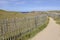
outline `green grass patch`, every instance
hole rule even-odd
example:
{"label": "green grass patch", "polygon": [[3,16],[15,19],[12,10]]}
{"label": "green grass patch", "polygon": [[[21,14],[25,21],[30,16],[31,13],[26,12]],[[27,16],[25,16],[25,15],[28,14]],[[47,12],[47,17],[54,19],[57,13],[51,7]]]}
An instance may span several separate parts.
{"label": "green grass patch", "polygon": [[60,24],[60,20],[59,22],[57,21],[56,21],[57,24]]}
{"label": "green grass patch", "polygon": [[55,19],[55,20],[57,24],[60,24],[60,19],[58,18]]}

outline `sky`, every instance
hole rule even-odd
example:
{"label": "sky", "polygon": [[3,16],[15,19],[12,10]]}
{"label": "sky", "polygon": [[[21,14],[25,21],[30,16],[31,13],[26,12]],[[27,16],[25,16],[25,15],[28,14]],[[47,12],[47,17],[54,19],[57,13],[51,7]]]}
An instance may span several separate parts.
{"label": "sky", "polygon": [[0,0],[0,9],[12,11],[24,11],[22,12],[27,11],[41,11],[54,10],[60,10],[60,0]]}

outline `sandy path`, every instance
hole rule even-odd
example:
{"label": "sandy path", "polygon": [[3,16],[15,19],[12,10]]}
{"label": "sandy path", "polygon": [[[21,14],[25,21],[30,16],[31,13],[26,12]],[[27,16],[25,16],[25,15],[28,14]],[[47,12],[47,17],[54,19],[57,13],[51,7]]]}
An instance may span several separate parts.
{"label": "sandy path", "polygon": [[51,17],[48,25],[44,30],[40,32],[34,37],[29,40],[60,40],[60,25],[56,24],[54,20],[53,20]]}

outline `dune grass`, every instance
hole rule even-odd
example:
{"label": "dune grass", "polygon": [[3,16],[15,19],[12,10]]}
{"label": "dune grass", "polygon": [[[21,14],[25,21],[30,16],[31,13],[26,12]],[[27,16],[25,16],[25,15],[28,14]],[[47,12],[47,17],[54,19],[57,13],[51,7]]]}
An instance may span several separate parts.
{"label": "dune grass", "polygon": [[35,28],[35,30],[31,30],[33,31],[27,33],[23,36],[22,37],[17,39],[18,40],[28,40],[33,37],[39,32],[43,30],[45,28],[46,28],[49,22],[49,18],[42,26]]}
{"label": "dune grass", "polygon": [[[1,20],[6,19],[19,18],[27,17],[31,17],[36,16],[41,14],[39,13],[33,13],[23,14],[19,12],[12,12],[1,10],[0,11],[0,19],[3,19]],[[26,40],[33,37],[34,36],[39,32],[41,31],[47,26],[48,22],[47,20],[43,25],[35,29],[30,32],[27,33],[20,38],[20,37],[15,40],[22,40],[20,39],[25,40]],[[17,31],[21,29],[19,29],[14,32],[13,33],[9,31],[10,32],[8,32],[2,36],[0,36],[5,38],[5,39],[15,36],[17,36],[15,35],[21,33]]]}
{"label": "dune grass", "polygon": [[55,20],[57,24],[60,24],[60,18],[56,18]]}

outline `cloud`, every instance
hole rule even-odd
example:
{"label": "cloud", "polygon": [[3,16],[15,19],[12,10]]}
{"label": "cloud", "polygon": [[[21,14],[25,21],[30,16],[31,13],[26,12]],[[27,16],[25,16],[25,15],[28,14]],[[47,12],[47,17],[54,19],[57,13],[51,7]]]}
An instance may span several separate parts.
{"label": "cloud", "polygon": [[21,2],[16,2],[16,4],[25,4],[27,2],[25,1],[19,1]]}
{"label": "cloud", "polygon": [[0,4],[8,3],[8,1],[0,1]]}
{"label": "cloud", "polygon": [[40,1],[34,1],[34,3],[40,3]]}
{"label": "cloud", "polygon": [[0,4],[6,5],[4,4],[9,4],[10,2],[6,0],[0,0]]}
{"label": "cloud", "polygon": [[15,2],[20,0],[10,0],[8,1]]}
{"label": "cloud", "polygon": [[5,6],[9,4],[9,2],[4,0],[0,0],[0,6]]}

